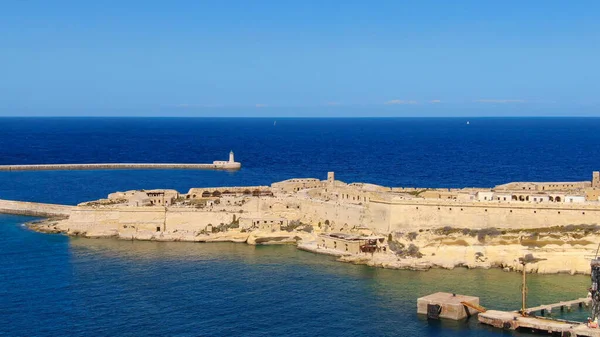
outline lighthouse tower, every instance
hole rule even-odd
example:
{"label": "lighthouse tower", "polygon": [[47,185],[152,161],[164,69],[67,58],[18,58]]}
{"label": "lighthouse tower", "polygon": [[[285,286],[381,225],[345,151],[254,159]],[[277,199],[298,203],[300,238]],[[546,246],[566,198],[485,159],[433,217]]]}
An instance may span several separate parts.
{"label": "lighthouse tower", "polygon": [[229,156],[229,161],[227,162],[232,163],[234,163],[235,162],[234,157],[234,152],[232,151],[230,151]]}

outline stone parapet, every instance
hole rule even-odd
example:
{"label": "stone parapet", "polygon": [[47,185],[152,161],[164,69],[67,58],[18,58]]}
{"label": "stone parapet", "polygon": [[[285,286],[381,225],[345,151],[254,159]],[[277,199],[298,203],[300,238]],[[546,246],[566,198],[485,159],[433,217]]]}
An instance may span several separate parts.
{"label": "stone parapet", "polygon": [[23,215],[44,217],[49,216],[68,216],[74,207],[74,206],[28,202],[5,200],[0,200],[0,213],[7,214]]}

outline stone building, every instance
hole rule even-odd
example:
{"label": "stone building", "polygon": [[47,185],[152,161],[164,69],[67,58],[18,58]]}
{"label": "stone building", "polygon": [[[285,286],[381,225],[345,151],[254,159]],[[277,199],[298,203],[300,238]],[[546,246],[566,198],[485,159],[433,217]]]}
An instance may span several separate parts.
{"label": "stone building", "polygon": [[301,190],[321,187],[325,184],[321,180],[314,178],[297,178],[293,179],[289,179],[284,181],[274,183],[270,186],[274,190],[281,193],[292,193],[297,192]]}
{"label": "stone building", "polygon": [[343,253],[354,254],[379,252],[387,250],[387,244],[385,244],[385,237],[381,236],[360,236],[343,233],[332,233],[328,234],[321,234],[318,238],[318,247],[320,248],[339,251]]}

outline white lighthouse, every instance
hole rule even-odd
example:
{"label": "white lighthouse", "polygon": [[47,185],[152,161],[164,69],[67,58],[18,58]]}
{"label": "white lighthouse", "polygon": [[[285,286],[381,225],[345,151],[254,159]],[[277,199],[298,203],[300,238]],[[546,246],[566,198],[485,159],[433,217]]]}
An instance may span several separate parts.
{"label": "white lighthouse", "polygon": [[230,151],[229,156],[229,160],[227,161],[213,161],[213,165],[215,169],[234,170],[239,170],[241,167],[241,163],[237,162],[235,162],[234,155],[233,151]]}

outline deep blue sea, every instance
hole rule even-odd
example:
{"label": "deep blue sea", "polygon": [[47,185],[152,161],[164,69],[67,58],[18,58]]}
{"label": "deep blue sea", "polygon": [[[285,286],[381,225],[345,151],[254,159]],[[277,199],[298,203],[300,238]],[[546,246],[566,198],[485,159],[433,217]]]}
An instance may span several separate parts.
{"label": "deep blue sea", "polygon": [[[335,262],[334,258],[299,251],[292,247],[256,247],[239,244],[210,244],[134,242],[72,238],[31,232],[21,225],[32,218],[0,215],[0,335],[15,336],[452,336],[490,336],[513,335],[479,325],[475,320],[459,322],[429,322],[416,315],[416,298],[439,290],[480,296],[482,305],[498,309],[518,309],[520,275],[496,270],[433,270],[426,272],[384,270]],[[0,172],[0,198],[71,204],[104,197],[115,190],[162,188],[175,188],[181,191],[200,186],[264,185],[294,177],[325,178],[327,171],[335,171],[338,179],[348,182],[359,181],[391,186],[451,187],[490,186],[511,181],[549,181],[591,180],[591,171],[600,169],[600,118],[471,118],[322,119],[64,118],[0,118],[0,164],[123,162],[209,162],[226,159],[231,149],[243,168],[237,172],[176,170],[172,171],[136,170],[41,172]],[[530,301],[532,305],[585,296],[589,281],[587,276],[534,275],[530,277]],[[585,318],[586,312],[575,312],[569,318]]]}

